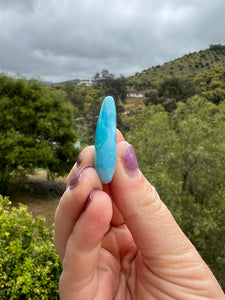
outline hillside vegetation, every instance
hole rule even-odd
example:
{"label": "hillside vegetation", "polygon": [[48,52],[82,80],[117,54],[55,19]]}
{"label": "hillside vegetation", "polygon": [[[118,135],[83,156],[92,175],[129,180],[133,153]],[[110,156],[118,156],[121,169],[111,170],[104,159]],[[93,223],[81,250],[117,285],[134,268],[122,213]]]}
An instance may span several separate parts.
{"label": "hillside vegetation", "polygon": [[[131,129],[130,124],[130,116],[135,115],[146,105],[162,105],[167,112],[175,110],[178,102],[184,102],[189,98],[195,95],[198,95],[217,105],[225,99],[225,46],[220,45],[212,45],[207,49],[189,54],[160,66],[156,66],[143,71],[127,78],[122,77],[116,78],[109,71],[104,70],[93,77],[93,86],[86,86],[75,83],[71,81],[66,84],[60,85],[61,84],[53,85],[52,89],[65,91],[66,101],[71,102],[74,107],[74,116],[77,132],[82,145],[93,143],[97,118],[101,103],[105,95],[110,95],[114,97],[117,107],[118,127],[124,131]],[[126,94],[129,89],[141,90],[145,97],[143,98],[136,98],[126,97]]]}
{"label": "hillside vegetation", "polygon": [[193,79],[196,74],[213,69],[213,68],[225,65],[225,46],[221,45],[211,45],[208,49],[197,52],[190,53],[183,56],[172,61],[164,63],[163,65],[158,65],[145,70],[130,77],[127,80],[128,85],[133,87],[137,89],[142,89],[151,88],[157,86],[159,83],[168,78],[175,77]]}

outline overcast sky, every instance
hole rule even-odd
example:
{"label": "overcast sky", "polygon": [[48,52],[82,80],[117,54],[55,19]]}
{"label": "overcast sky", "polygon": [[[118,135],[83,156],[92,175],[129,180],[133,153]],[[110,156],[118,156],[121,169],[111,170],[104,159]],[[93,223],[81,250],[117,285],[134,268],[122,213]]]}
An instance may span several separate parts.
{"label": "overcast sky", "polygon": [[188,53],[205,49],[211,44],[225,44],[225,0],[170,0],[166,1],[158,0],[59,0],[0,0],[0,72],[6,72],[9,76],[19,73],[28,78],[33,77],[48,81],[58,82],[77,78],[84,79],[91,79],[96,73],[106,69],[117,76],[122,75],[126,76],[134,74],[155,65],[169,61]]}

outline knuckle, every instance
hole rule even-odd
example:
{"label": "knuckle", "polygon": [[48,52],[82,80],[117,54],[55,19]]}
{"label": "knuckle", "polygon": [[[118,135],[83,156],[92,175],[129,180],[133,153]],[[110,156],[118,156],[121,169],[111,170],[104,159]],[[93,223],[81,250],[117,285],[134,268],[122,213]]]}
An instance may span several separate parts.
{"label": "knuckle", "polygon": [[160,214],[164,213],[164,208],[163,210],[164,205],[159,196],[155,187],[148,182],[146,183],[144,190],[144,194],[141,201],[140,202],[140,206],[143,208],[147,207],[150,208],[151,214]]}

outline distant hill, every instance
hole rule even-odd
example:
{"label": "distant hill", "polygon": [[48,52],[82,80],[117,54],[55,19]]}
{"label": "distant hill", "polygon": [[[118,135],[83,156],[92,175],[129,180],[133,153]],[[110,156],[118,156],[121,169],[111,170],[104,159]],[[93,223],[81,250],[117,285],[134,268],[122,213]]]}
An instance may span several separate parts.
{"label": "distant hill", "polygon": [[65,81],[56,83],[52,84],[54,85],[65,85],[69,83],[72,83],[70,84],[75,83],[79,83],[80,81],[80,79],[74,79],[72,80]]}
{"label": "distant hill", "polygon": [[50,86],[57,85],[63,85],[63,86],[67,84],[68,83],[79,83],[80,81],[80,79],[72,79],[74,80],[70,80],[56,83],[45,81],[41,81],[42,84]]}
{"label": "distant hill", "polygon": [[162,65],[158,65],[145,70],[132,76],[127,79],[129,86],[133,86],[137,89],[145,89],[150,88],[157,85],[164,80],[171,77],[177,77],[188,78],[192,79],[196,74],[204,71],[213,69],[213,68],[225,65],[225,46],[220,44],[216,45],[211,45],[208,49],[188,54],[169,62],[167,62]]}
{"label": "distant hill", "polygon": [[54,83],[47,81],[40,81],[40,83],[41,83],[48,86],[52,86]]}
{"label": "distant hill", "polygon": [[[168,78],[175,77],[193,79],[199,74],[212,70],[219,67],[225,67],[225,45],[216,44],[218,45],[210,45],[208,49],[203,50],[187,54],[170,62],[166,62],[162,65],[157,65],[143,71],[127,78],[127,88],[133,88],[139,90],[145,91],[149,89],[156,88],[159,84],[161,82]],[[49,86],[58,85],[63,86],[68,83],[75,84],[79,83],[82,80],[78,79],[74,79],[72,80],[55,83],[42,81],[42,83]]]}

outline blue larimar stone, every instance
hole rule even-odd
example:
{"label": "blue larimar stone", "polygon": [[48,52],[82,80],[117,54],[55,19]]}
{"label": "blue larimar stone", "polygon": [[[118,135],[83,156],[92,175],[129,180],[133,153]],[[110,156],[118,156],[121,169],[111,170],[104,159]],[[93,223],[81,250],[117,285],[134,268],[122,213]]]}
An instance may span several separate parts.
{"label": "blue larimar stone", "polygon": [[111,96],[107,96],[104,100],[102,104],[97,124],[95,138],[95,167],[100,178],[103,183],[108,183],[112,180],[114,172],[115,167],[116,153],[116,109],[114,100]]}

